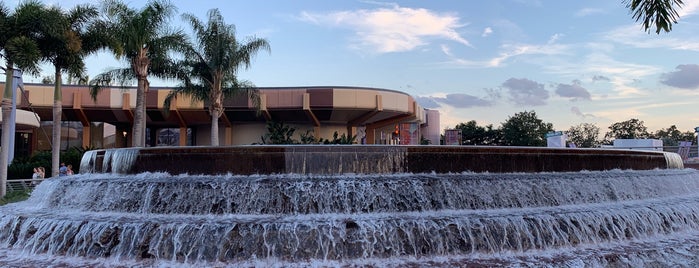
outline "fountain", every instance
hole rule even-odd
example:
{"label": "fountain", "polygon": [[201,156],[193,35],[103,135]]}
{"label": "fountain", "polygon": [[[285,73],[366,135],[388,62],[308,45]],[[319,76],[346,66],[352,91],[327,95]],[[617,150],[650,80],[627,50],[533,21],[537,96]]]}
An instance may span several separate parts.
{"label": "fountain", "polygon": [[86,153],[81,164],[81,175],[44,180],[26,201],[0,207],[0,265],[25,267],[50,266],[133,267],[169,266],[246,267],[264,266],[281,267],[335,266],[389,267],[454,266],[697,266],[699,256],[699,171],[683,168],[681,158],[673,153],[618,150],[509,147],[379,146],[238,146],[234,147],[170,147],[99,150]]}

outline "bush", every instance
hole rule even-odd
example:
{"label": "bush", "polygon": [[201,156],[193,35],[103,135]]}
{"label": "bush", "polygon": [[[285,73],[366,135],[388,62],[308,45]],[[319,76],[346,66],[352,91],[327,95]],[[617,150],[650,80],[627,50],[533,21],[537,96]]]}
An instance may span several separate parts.
{"label": "bush", "polygon": [[[41,151],[28,158],[15,158],[8,168],[8,179],[28,179],[32,178],[33,168],[41,166],[45,168],[47,178],[51,176],[51,151]],[[78,174],[82,157],[86,151],[93,150],[97,148],[89,147],[82,148],[78,147],[74,147],[60,154],[60,162],[73,165],[73,170],[75,174]]]}
{"label": "bush", "polygon": [[51,155],[50,151],[41,151],[28,158],[15,158],[12,162],[8,168],[8,179],[28,179],[32,178],[33,168],[41,166],[44,167],[48,174],[50,173],[51,167]]}
{"label": "bush", "polygon": [[10,203],[18,202],[23,201],[28,199],[31,193],[31,190],[21,190],[19,191],[15,191],[7,192],[4,198],[0,198],[0,205],[4,205]]}

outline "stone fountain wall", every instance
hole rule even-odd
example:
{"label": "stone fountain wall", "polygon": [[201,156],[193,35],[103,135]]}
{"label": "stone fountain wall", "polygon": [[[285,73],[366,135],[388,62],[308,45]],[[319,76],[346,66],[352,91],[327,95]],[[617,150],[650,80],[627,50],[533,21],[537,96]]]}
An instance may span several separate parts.
{"label": "stone fountain wall", "polygon": [[344,146],[340,145],[322,146],[246,146],[224,147],[179,147],[133,148],[92,151],[85,155],[80,171],[98,173],[136,174],[143,172],[167,172],[171,174],[285,174],[289,173],[304,174],[343,174],[347,173],[362,174],[419,173],[490,172],[506,173],[511,172],[566,172],[570,171],[626,169],[641,170],[676,168],[684,168],[677,154],[660,152],[601,149],[579,149],[528,147],[432,146]]}

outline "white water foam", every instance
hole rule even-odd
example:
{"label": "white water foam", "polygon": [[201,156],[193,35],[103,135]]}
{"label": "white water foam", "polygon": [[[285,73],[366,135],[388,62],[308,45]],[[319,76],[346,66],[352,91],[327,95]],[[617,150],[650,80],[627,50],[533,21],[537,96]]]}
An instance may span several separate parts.
{"label": "white water foam", "polygon": [[[165,173],[147,173],[136,175],[92,174],[50,179],[39,185],[28,201],[0,207],[0,264],[15,266],[36,266],[157,267],[197,265],[219,267],[254,266],[298,267],[317,266],[456,266],[471,265],[494,266],[635,266],[647,264],[693,266],[699,253],[699,203],[697,170],[620,171],[604,172],[547,173],[531,174],[415,174],[318,176],[298,175],[210,176],[172,175]],[[273,205],[252,197],[262,194],[284,203],[282,212],[264,213],[265,208],[253,213],[204,213],[196,208],[216,200],[199,197],[231,190],[255,201],[250,206],[266,206]],[[308,198],[337,203],[336,208],[309,213],[296,204]],[[342,208],[355,204],[352,200],[370,203],[377,198],[390,205],[365,211]],[[172,207],[180,209],[164,213],[151,213],[163,200],[180,203]],[[500,204],[474,209],[464,206],[460,202]],[[436,205],[429,201],[455,195],[462,197]],[[488,193],[469,195],[458,193],[459,189],[477,189]],[[520,201],[497,203],[497,195]],[[519,197],[525,190],[531,192],[532,197]],[[417,206],[403,204],[414,201],[425,204]],[[436,193],[446,193],[438,198],[429,198]],[[349,198],[340,202],[326,198]],[[480,201],[466,201],[467,195]]]}

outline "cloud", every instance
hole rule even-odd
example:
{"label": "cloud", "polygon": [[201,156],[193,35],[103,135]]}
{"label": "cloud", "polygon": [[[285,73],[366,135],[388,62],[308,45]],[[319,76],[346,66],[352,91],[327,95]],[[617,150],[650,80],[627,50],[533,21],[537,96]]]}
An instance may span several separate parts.
{"label": "cloud", "polygon": [[571,112],[577,116],[585,118],[590,117],[595,117],[594,115],[590,114],[586,114],[582,112],[581,111],[579,107],[575,106],[571,107]]}
{"label": "cloud", "polygon": [[[418,101],[423,107],[428,108],[436,108],[442,106],[438,103],[442,103],[456,108],[463,108],[480,107],[491,106],[494,104],[494,100],[490,100],[467,94],[459,93],[451,93],[453,94],[448,94],[443,97],[418,97]],[[428,105],[428,106],[422,104],[424,103]]]}
{"label": "cloud", "polygon": [[674,87],[685,89],[695,89],[699,88],[699,65],[695,64],[687,64],[683,65],[679,65],[676,67],[676,71],[662,74],[661,77],[661,83],[667,85]]}
{"label": "cloud", "polygon": [[432,109],[441,107],[441,105],[435,101],[433,97],[425,97],[417,96],[419,97],[415,97],[415,99],[423,108]]}
{"label": "cloud", "polygon": [[471,46],[469,42],[459,34],[457,30],[464,26],[459,17],[450,13],[440,13],[422,8],[411,8],[401,7],[395,4],[374,9],[365,9],[324,13],[301,12],[300,20],[320,25],[328,25],[334,27],[348,28],[354,32],[358,41],[354,46],[363,49],[370,49],[378,53],[400,52],[409,51],[428,44],[431,38],[441,38],[460,43],[467,46]]}
{"label": "cloud", "polygon": [[487,68],[502,67],[511,58],[529,55],[540,55],[547,56],[568,54],[571,46],[553,43],[563,35],[555,34],[549,39],[547,43],[542,45],[530,44],[505,44],[500,46],[498,55],[489,59],[472,60],[461,58],[453,57],[448,61],[439,64],[441,64],[458,67],[469,68]]}
{"label": "cloud", "polygon": [[436,98],[437,101],[441,102],[454,107],[459,108],[465,108],[481,106],[489,106],[493,105],[493,101],[484,99],[482,98],[467,94],[457,93],[448,94],[443,98]]}
{"label": "cloud", "polygon": [[491,27],[487,27],[483,30],[482,37],[486,37],[493,33],[493,31]]}
{"label": "cloud", "polygon": [[510,58],[517,56],[524,55],[531,55],[535,54],[542,55],[553,55],[562,54],[569,48],[566,46],[552,43],[548,43],[545,45],[539,45],[517,44],[506,44],[501,47],[502,51],[500,55],[487,61],[486,64],[487,67],[499,67]]}
{"label": "cloud", "polygon": [[578,10],[575,14],[576,17],[585,17],[591,15],[600,14],[605,13],[605,10],[597,8],[585,8]]}
{"label": "cloud", "polygon": [[587,89],[586,89],[580,85],[580,81],[572,81],[572,84],[558,84],[555,92],[560,96],[565,98],[569,98],[573,101],[580,100],[590,100],[591,96]]}
{"label": "cloud", "polygon": [[549,39],[547,43],[548,45],[553,44],[557,42],[560,38],[564,36],[564,34],[560,34],[556,33],[557,34],[552,35]]}
{"label": "cloud", "polygon": [[608,82],[612,80],[608,77],[601,75],[595,75],[592,77],[592,81],[604,81]]}
{"label": "cloud", "polygon": [[671,37],[663,38],[650,38],[646,32],[639,29],[639,25],[631,25],[629,26],[619,27],[605,33],[604,34],[604,38],[611,41],[633,47],[642,48],[663,48],[677,50],[686,50],[699,52],[699,39],[695,38],[684,38],[680,39]]}
{"label": "cloud", "polygon": [[680,20],[687,17],[698,14],[699,12],[699,1],[684,1],[684,4],[681,9],[678,10],[678,14],[680,18]]}
{"label": "cloud", "polygon": [[528,79],[524,78],[519,79],[515,78],[510,78],[502,84],[502,87],[507,89],[510,96],[510,100],[516,104],[521,105],[530,105],[534,106],[545,105],[546,101],[549,97],[549,92],[544,87],[544,85]]}
{"label": "cloud", "polygon": [[449,46],[443,44],[441,45],[440,46],[440,47],[443,53],[448,56],[453,56],[453,53],[452,55],[451,50]]}
{"label": "cloud", "polygon": [[662,70],[657,67],[649,65],[643,65],[617,61],[604,53],[594,52],[585,56],[582,60],[563,62],[556,64],[549,65],[544,67],[549,73],[573,76],[578,76],[582,73],[599,74],[598,80],[603,77],[609,78],[609,82],[612,90],[622,96],[637,95],[643,95],[648,94],[638,87],[637,79],[660,73]]}

